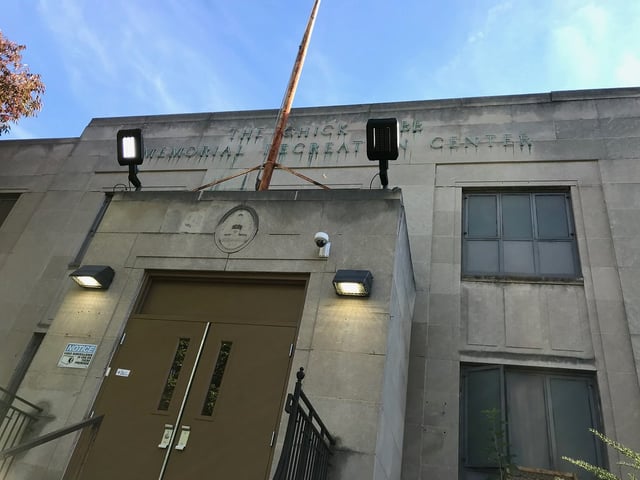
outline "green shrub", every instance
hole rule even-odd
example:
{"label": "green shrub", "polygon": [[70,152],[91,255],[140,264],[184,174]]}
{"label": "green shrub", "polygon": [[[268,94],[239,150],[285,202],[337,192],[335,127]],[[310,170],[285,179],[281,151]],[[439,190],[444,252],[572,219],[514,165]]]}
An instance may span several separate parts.
{"label": "green shrub", "polygon": [[[640,454],[609,438],[594,429],[589,430],[603,442],[630,460],[620,462],[617,464],[629,467],[640,472]],[[614,474],[600,467],[595,466],[585,461],[562,456],[563,460],[567,461],[591,473],[601,480],[623,480]],[[638,480],[638,478],[634,473],[628,472],[628,480]]]}

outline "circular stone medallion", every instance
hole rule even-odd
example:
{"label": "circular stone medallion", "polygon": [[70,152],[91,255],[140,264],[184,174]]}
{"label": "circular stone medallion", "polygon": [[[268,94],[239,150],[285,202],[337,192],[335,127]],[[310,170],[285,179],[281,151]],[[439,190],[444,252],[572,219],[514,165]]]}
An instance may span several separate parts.
{"label": "circular stone medallion", "polygon": [[215,230],[214,234],[215,242],[219,249],[226,253],[234,253],[244,248],[252,241],[256,234],[258,229],[258,217],[256,213],[252,208],[245,206],[236,206],[230,210],[222,217]]}

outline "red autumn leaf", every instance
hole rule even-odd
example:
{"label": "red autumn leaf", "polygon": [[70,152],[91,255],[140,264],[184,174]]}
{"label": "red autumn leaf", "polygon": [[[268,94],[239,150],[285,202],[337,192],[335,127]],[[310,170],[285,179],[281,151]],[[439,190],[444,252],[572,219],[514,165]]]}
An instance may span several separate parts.
{"label": "red autumn leaf", "polygon": [[7,133],[10,129],[9,122],[15,123],[22,117],[35,116],[42,107],[42,101],[41,97],[45,90],[45,86],[42,81],[40,75],[30,73],[28,66],[22,63],[22,51],[27,47],[15,43],[7,39],[0,30],[0,134]]}

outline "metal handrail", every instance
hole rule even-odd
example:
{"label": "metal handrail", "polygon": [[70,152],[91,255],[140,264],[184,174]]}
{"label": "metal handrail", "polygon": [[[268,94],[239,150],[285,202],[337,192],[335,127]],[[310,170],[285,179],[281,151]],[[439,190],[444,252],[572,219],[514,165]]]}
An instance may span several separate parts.
{"label": "metal handrail", "polygon": [[92,425],[96,428],[98,427],[105,415],[100,415],[98,416],[92,417],[66,427],[59,429],[17,446],[4,450],[0,452],[0,459],[17,454],[69,434],[86,427]]}
{"label": "metal handrail", "polygon": [[[0,403],[4,403],[8,405],[12,405],[15,399],[27,405],[28,405],[39,413],[42,413],[42,408],[30,402],[10,391],[5,388],[0,387],[0,392],[3,393],[5,398],[8,397],[10,401],[7,401],[3,398]],[[22,412],[27,415],[29,415],[25,412]]]}
{"label": "metal handrail", "polygon": [[326,480],[329,467],[329,460],[333,453],[333,447],[335,441],[302,390],[302,380],[305,375],[302,366],[296,375],[297,379],[293,394],[289,394],[285,410],[289,414],[289,418],[282,451],[273,480]]}
{"label": "metal handrail", "polygon": [[[13,448],[39,419],[43,412],[43,408],[28,401],[18,396],[13,392],[0,386],[0,450],[4,451]],[[12,463],[13,457],[0,456],[0,479],[6,479],[7,475]]]}

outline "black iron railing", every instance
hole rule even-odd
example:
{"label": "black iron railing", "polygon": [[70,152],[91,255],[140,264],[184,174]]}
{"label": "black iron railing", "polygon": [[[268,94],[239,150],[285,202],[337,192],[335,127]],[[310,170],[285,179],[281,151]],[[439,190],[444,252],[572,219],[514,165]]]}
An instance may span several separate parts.
{"label": "black iron railing", "polygon": [[[27,401],[0,386],[0,452],[13,447],[20,442],[24,434],[32,423],[38,419],[38,415],[42,412],[41,408]],[[0,479],[5,478],[12,461],[12,457],[0,457]]]}
{"label": "black iron railing", "polygon": [[94,436],[103,418],[103,415],[92,417],[64,427],[36,438],[20,443],[31,425],[40,419],[43,412],[41,408],[0,387],[0,418],[2,422],[0,429],[0,480],[6,480],[12,462],[15,455],[74,432],[91,426]]}
{"label": "black iron railing", "polygon": [[332,437],[302,390],[302,380],[305,375],[302,366],[296,375],[297,379],[293,394],[288,395],[285,411],[289,414],[289,418],[282,451],[275,475],[273,480],[325,480],[328,474],[330,459],[333,453],[334,438]]}
{"label": "black iron railing", "polygon": [[98,428],[105,415],[100,415],[85,419],[76,423],[62,428],[41,436],[22,444],[0,451],[0,459],[13,456],[43,444],[57,439],[61,437],[90,426],[96,429]]}

